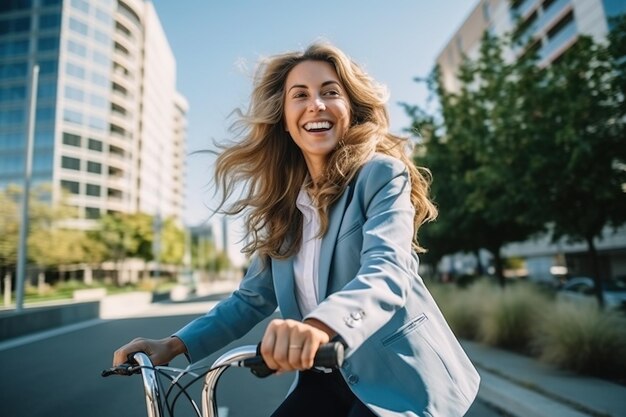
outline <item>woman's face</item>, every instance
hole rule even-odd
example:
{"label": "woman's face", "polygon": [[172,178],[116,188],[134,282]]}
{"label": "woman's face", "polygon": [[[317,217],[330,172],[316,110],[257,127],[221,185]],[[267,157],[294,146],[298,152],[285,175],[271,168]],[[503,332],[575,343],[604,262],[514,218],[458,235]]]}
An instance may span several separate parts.
{"label": "woman's face", "polygon": [[303,61],[295,66],[288,74],[285,84],[284,111],[284,118],[286,129],[296,144],[302,151],[310,173],[315,181],[323,171],[323,168],[328,156],[345,134],[349,127],[351,118],[350,103],[346,92],[333,66],[327,62],[319,61]]}

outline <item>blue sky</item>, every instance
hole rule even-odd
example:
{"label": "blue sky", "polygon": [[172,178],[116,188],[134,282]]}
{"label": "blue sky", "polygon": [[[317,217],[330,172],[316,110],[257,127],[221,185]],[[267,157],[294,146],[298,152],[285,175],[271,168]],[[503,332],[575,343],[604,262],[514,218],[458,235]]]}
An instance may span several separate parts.
{"label": "blue sky", "polygon": [[[190,106],[188,117],[188,152],[211,148],[212,139],[228,139],[229,114],[237,107],[245,107],[251,90],[251,76],[259,57],[301,48],[318,39],[328,40],[341,48],[377,80],[387,85],[390,92],[389,108],[392,130],[399,132],[410,123],[397,102],[424,104],[426,91],[413,81],[413,77],[426,75],[433,67],[435,58],[476,4],[478,0],[320,0],[309,2],[293,0],[152,0],[177,61],[177,82],[179,91],[188,99]],[[211,160],[208,156],[190,156],[188,160],[185,222],[191,226],[208,219],[212,193],[209,186],[212,177]]]}

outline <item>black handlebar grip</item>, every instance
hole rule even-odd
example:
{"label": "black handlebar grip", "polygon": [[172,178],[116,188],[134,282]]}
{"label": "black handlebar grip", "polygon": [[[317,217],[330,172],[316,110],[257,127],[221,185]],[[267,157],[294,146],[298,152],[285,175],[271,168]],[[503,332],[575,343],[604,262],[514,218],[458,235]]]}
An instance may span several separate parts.
{"label": "black handlebar grip", "polygon": [[[344,356],[344,347],[342,343],[338,342],[332,342],[323,345],[319,348],[314,359],[314,366],[329,368],[339,368],[343,364]],[[243,360],[242,365],[249,368],[254,375],[260,378],[266,377],[276,372],[268,367],[260,354],[260,342],[257,347],[257,356],[249,358]]]}
{"label": "black handlebar grip", "polygon": [[314,361],[314,366],[317,366],[329,368],[338,368],[342,366],[344,359],[344,345],[339,342],[331,342],[321,346],[316,354]]}

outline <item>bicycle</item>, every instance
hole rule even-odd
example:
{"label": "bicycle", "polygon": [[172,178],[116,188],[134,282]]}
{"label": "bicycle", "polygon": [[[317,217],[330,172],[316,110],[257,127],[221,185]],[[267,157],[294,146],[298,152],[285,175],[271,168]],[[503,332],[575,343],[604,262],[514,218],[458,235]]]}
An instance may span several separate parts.
{"label": "bicycle", "polygon": [[[192,406],[194,411],[198,417],[218,417],[218,408],[216,400],[216,390],[219,377],[230,367],[246,367],[256,376],[263,379],[275,372],[268,368],[259,352],[260,345],[247,345],[234,348],[226,352],[216,360],[207,371],[197,373],[193,365],[183,369],[166,366],[154,366],[147,355],[143,352],[139,352],[129,355],[129,360],[123,364],[102,371],[101,376],[106,377],[113,375],[129,376],[140,373],[142,377],[148,417],[165,417],[164,408],[168,413],[168,417],[174,417],[174,408],[181,395],[185,396]],[[344,358],[344,346],[338,342],[332,342],[321,346],[315,357],[314,366],[321,368],[340,368]],[[202,412],[187,391],[189,387],[204,376],[204,381],[202,392]],[[169,379],[170,383],[168,389],[164,390],[160,376]],[[187,376],[191,376],[191,381],[182,386],[181,380]],[[178,391],[173,390],[178,387]]]}

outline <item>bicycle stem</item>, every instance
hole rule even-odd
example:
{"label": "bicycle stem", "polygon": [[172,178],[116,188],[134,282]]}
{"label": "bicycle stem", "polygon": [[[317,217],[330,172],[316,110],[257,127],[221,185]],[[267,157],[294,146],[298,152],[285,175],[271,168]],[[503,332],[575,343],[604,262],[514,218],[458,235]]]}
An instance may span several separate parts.
{"label": "bicycle stem", "polygon": [[142,367],[141,373],[144,386],[145,397],[148,414],[148,417],[164,417],[163,414],[161,404],[161,394],[156,373],[148,356],[142,352],[138,352],[133,355],[133,359]]}
{"label": "bicycle stem", "polygon": [[248,358],[256,356],[257,350],[257,345],[245,345],[227,352],[216,360],[211,367],[212,370],[207,373],[202,391],[202,415],[205,417],[218,417],[218,411],[215,399],[216,395],[216,388],[218,380],[225,370],[230,366],[240,366],[240,362]]}

